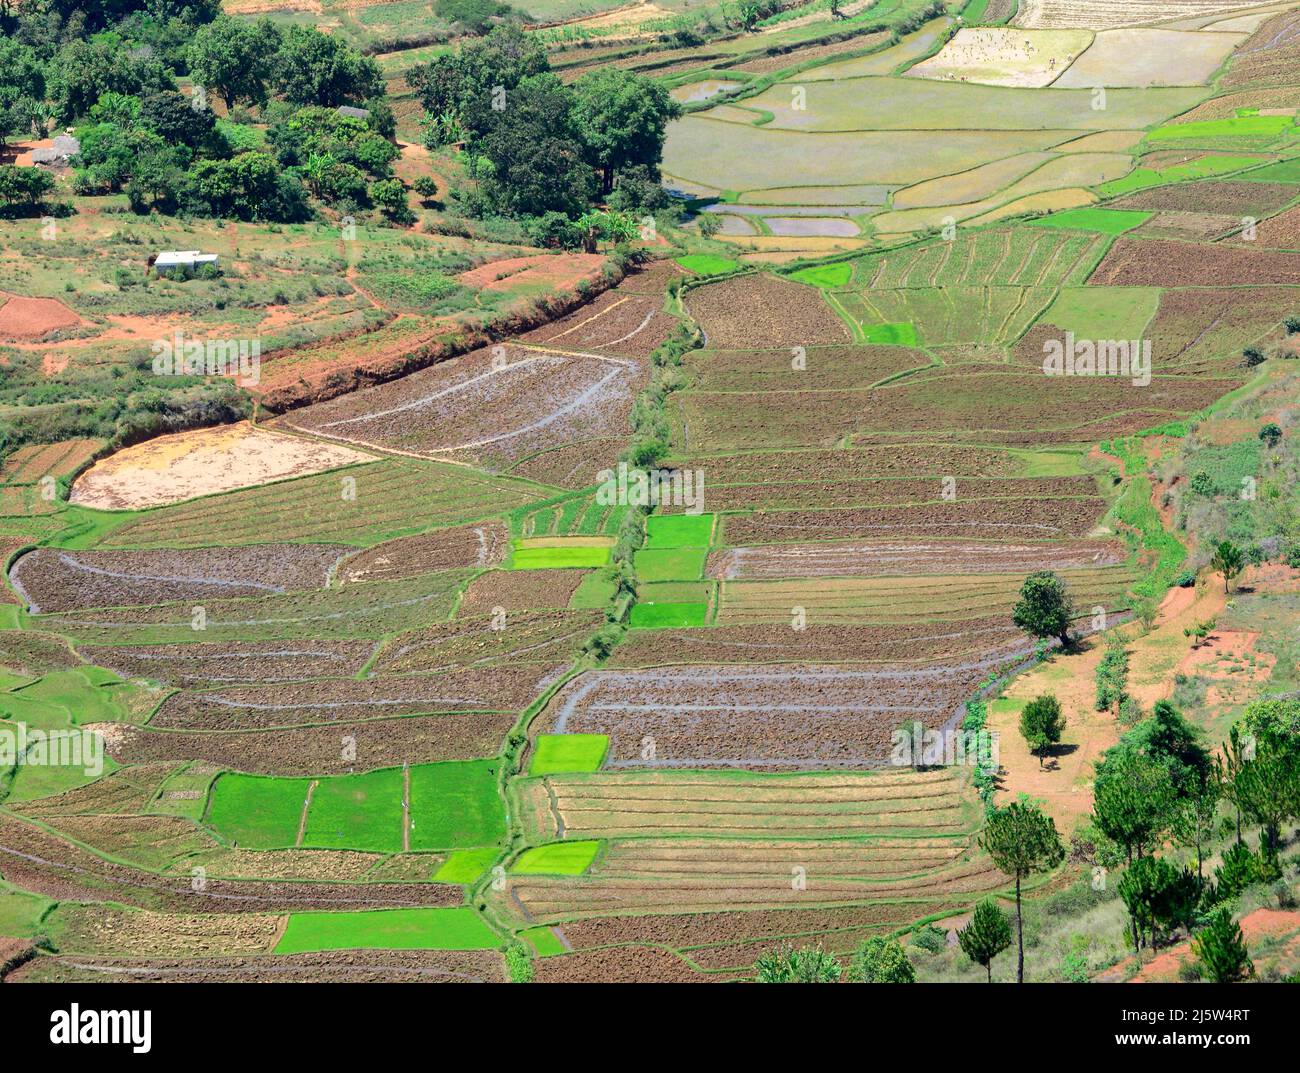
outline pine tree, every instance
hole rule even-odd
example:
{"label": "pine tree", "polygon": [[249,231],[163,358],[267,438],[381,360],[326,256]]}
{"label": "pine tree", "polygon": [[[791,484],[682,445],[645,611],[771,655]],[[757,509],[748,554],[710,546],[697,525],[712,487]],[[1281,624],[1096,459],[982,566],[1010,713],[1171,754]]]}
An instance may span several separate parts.
{"label": "pine tree", "polygon": [[1192,947],[1202,971],[1202,977],[1216,983],[1230,983],[1241,982],[1254,976],[1255,969],[1248,952],[1240,927],[1233,919],[1227,908],[1222,908],[1211,917],[1207,926],[1192,940]]}
{"label": "pine tree", "polygon": [[1024,982],[1023,912],[1021,895],[1022,881],[1028,875],[1057,868],[1065,858],[1065,849],[1052,819],[1033,804],[1017,802],[991,813],[979,843],[1001,871],[1015,878],[1017,917],[1018,961],[1017,982]]}
{"label": "pine tree", "polygon": [[958,941],[963,951],[972,961],[985,967],[989,983],[991,983],[991,962],[1000,953],[1011,945],[1012,941],[1010,922],[1007,916],[992,899],[986,899],[978,904],[970,921],[958,934]]}

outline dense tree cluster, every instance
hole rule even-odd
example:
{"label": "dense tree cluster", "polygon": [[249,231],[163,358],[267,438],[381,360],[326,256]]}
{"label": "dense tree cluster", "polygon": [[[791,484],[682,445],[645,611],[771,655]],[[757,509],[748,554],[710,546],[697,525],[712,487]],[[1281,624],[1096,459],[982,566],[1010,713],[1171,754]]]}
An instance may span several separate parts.
{"label": "dense tree cluster", "polygon": [[615,68],[600,68],[567,87],[551,72],[544,48],[512,23],[495,27],[484,39],[468,43],[458,51],[414,68],[407,77],[426,111],[427,141],[432,145],[464,143],[478,188],[458,194],[470,214],[506,216],[532,221],[551,219],[549,227],[559,231],[552,214],[577,221],[598,197],[617,210],[646,211],[662,207],[664,196],[658,182],[666,124],[680,114],[680,107],[661,85],[640,75]]}
{"label": "dense tree cluster", "polygon": [[[1300,701],[1270,698],[1250,706],[1216,759],[1201,741],[1199,733],[1168,700],[1157,702],[1150,716],[1127,732],[1099,763],[1095,783],[1093,826],[1102,847],[1113,846],[1113,857],[1127,865],[1117,888],[1128,910],[1130,937],[1136,953],[1183,928],[1196,938],[1205,971],[1215,979],[1240,979],[1247,963],[1228,906],[1250,884],[1273,881],[1282,875],[1279,852],[1284,824],[1300,818]],[[1237,839],[1211,877],[1205,874],[1205,848],[1213,833],[1215,818],[1223,801],[1236,809]],[[1158,854],[1171,844],[1196,848],[1196,869],[1179,866]],[[1243,839],[1243,820],[1259,826],[1259,851],[1251,851]]]}
{"label": "dense tree cluster", "polygon": [[[42,138],[59,126],[74,128],[82,150],[72,161],[77,189],[85,193],[127,192],[134,209],[293,222],[311,217],[310,196],[348,212],[376,206],[395,219],[406,216],[405,192],[391,174],[393,119],[377,64],[345,42],[307,26],[280,29],[267,20],[252,21],[221,15],[216,0],[111,0],[27,0],[0,13],[0,134]],[[51,183],[7,174],[0,183],[4,207],[38,211]],[[233,115],[219,120],[210,105],[218,99],[229,111],[251,105],[263,108],[269,136]],[[335,113],[340,105],[361,106],[371,114],[365,120]],[[188,78],[193,88],[188,94],[179,90],[179,78]]]}

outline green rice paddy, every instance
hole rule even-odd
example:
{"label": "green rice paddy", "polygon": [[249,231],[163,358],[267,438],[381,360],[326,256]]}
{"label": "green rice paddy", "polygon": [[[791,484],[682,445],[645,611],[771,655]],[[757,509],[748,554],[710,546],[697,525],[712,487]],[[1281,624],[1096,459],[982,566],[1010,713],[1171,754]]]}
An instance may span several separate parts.
{"label": "green rice paddy", "polygon": [[609,739],[605,734],[539,734],[536,740],[529,768],[529,774],[534,776],[558,773],[591,772],[599,769],[608,751]]}
{"label": "green rice paddy", "polygon": [[532,848],[524,852],[511,870],[514,874],[527,875],[541,874],[580,875],[592,865],[600,846],[599,840],[582,840],[580,841],[558,842]]}
{"label": "green rice paddy", "polygon": [[292,914],[274,952],[280,954],[346,949],[480,950],[496,948],[501,941],[475,909],[468,907],[371,910],[352,912],[313,912]]}
{"label": "green rice paddy", "polygon": [[1043,227],[1068,228],[1117,235],[1136,228],[1150,219],[1153,213],[1149,212],[1090,207],[1085,207],[1061,212],[1028,221],[1027,225]]}
{"label": "green rice paddy", "polygon": [[401,852],[407,840],[412,851],[489,846],[505,836],[504,817],[497,789],[495,760],[472,760],[415,765],[410,768],[409,829],[404,839],[402,802],[406,777],[401,768],[386,768],[362,774],[309,778],[224,774],[213,785],[204,822],[221,837],[244,848],[261,849],[296,847],[349,849],[378,852]]}
{"label": "green rice paddy", "polygon": [[654,549],[690,547],[695,548],[710,546],[715,518],[714,514],[682,515],[651,515],[647,520],[645,548]]}
{"label": "green rice paddy", "polygon": [[497,857],[500,851],[494,847],[455,850],[447,856],[443,863],[432,877],[435,882],[462,884],[472,883],[480,877]]}

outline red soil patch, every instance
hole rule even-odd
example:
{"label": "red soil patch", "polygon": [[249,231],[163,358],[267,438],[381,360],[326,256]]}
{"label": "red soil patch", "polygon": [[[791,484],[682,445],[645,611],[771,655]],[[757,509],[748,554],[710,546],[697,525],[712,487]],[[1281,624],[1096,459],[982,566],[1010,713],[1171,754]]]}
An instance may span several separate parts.
{"label": "red soil patch", "polygon": [[50,353],[43,356],[41,366],[43,375],[50,377],[57,375],[66,369],[70,361],[66,354],[58,354]]}
{"label": "red soil patch", "polygon": [[0,309],[0,341],[8,342],[21,341],[37,341],[60,329],[79,327],[83,322],[73,311],[57,300],[45,298],[32,298],[9,295]]}
{"label": "red soil patch", "polygon": [[468,287],[496,291],[514,290],[523,287],[542,287],[558,289],[573,289],[584,279],[588,279],[601,268],[604,258],[599,254],[572,253],[568,254],[538,255],[512,258],[491,262],[457,276],[459,282]]}
{"label": "red soil patch", "polygon": [[[1240,924],[1248,949],[1261,940],[1285,936],[1300,929],[1300,912],[1261,908],[1254,911],[1241,919]],[[1172,982],[1177,980],[1179,967],[1184,963],[1194,961],[1190,940],[1186,940],[1162,951],[1144,965],[1127,981],[1133,983]],[[1111,981],[1122,978],[1122,971],[1126,971],[1134,962],[1131,957],[1105,973],[1101,979]],[[1300,949],[1300,942],[1291,941],[1282,952],[1283,957],[1291,961]]]}

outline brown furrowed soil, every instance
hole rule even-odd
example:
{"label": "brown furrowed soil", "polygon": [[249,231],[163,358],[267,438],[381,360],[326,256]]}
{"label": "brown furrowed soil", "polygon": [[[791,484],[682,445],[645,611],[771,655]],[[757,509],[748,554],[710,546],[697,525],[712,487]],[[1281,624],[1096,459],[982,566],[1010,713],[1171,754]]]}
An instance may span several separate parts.
{"label": "brown furrowed soil", "polygon": [[1220,84],[1221,89],[1237,89],[1251,87],[1288,86],[1294,82],[1294,73],[1300,57],[1300,12],[1288,11],[1276,15],[1262,23],[1252,36],[1239,46]]}
{"label": "brown furrowed soil", "polygon": [[856,481],[923,474],[963,477],[1010,477],[1021,473],[1025,463],[1015,455],[997,448],[946,444],[899,444],[895,445],[832,450],[766,451],[704,456],[670,462],[672,466],[704,469],[709,486],[717,486],[825,480],[830,473],[842,481]]}
{"label": "brown furrowed soil", "polygon": [[452,623],[436,625],[399,635],[386,644],[372,668],[378,673],[434,672],[465,665],[496,664],[507,659],[556,663],[571,657],[580,649],[583,643],[605,620],[602,611],[523,610],[500,617],[491,612],[472,614],[462,612]]}
{"label": "brown furrowed soil", "polygon": [[1121,237],[1114,243],[1088,282],[1096,285],[1178,287],[1300,285],[1300,254],[1273,251],[1237,249],[1215,244],[1190,244],[1158,240],[1136,240]]}
{"label": "brown furrowed soil", "polygon": [[706,978],[694,970],[676,954],[658,947],[627,946],[618,948],[548,957],[537,962],[535,981],[541,983],[677,983],[712,982],[714,978]]}
{"label": "brown furrowed soil", "polygon": [[701,350],[688,353],[683,363],[692,375],[692,387],[699,390],[723,391],[734,390],[817,390],[867,387],[911,369],[921,368],[934,364],[929,356],[920,351],[904,347],[805,347],[805,361],[795,368],[790,348],[774,350]]}
{"label": "brown furrowed soil", "polygon": [[[848,437],[858,445],[878,439],[898,440],[901,429],[926,430],[927,437],[1035,447],[1085,442],[1163,422],[1148,420],[1152,414],[1182,415],[1205,407],[1231,388],[1193,378],[1158,377],[1139,391],[1129,377],[1044,376],[1042,334],[1029,350],[1037,354],[1035,371],[1002,365],[956,366],[915,374],[887,386],[864,391],[685,392],[669,398],[676,452],[701,454],[798,447],[828,448]],[[1292,254],[1258,252],[1257,257],[1288,257]],[[1238,252],[1221,246],[1209,246],[1227,256]],[[1143,278],[1129,283],[1162,285]],[[1053,331],[1040,325],[1030,335]],[[1299,256],[1295,268],[1300,279]]]}
{"label": "brown furrowed soil", "polygon": [[74,954],[38,957],[7,978],[7,982],[120,983],[140,982],[153,983],[454,983],[505,982],[506,976],[501,955],[494,951],[342,951],[276,956],[261,953],[253,956],[229,955],[223,948],[221,956],[171,958]]}
{"label": "brown furrowed soil", "polygon": [[887,508],[857,508],[760,512],[726,517],[723,529],[725,543],[732,546],[809,541],[862,540],[915,536],[919,537],[1001,539],[1008,540],[1082,538],[1088,535],[1105,510],[1105,502],[1097,496],[1066,499],[1026,499],[928,503]]}
{"label": "brown furrowed soil", "polygon": [[910,541],[732,547],[711,552],[707,563],[706,576],[721,579],[749,579],[889,576],[942,573],[946,568],[963,574],[1028,572],[1032,570],[1111,565],[1125,561],[1128,549],[1118,541],[1082,540],[1059,543],[984,543],[965,541]]}
{"label": "brown furrowed soil", "polygon": [[[946,476],[942,478],[891,478],[876,480],[851,481],[836,477],[823,482],[735,485],[707,484],[707,507],[712,511],[789,510],[818,506],[837,507],[847,504],[863,507],[923,504],[956,496],[958,500],[988,502],[992,500],[1089,496],[1097,489],[1092,477],[1008,478],[963,478],[958,482],[948,483]],[[704,472],[707,483],[709,466],[702,463],[690,467]],[[681,512],[686,509],[684,504],[663,513]]]}
{"label": "brown furrowed soil", "polygon": [[37,444],[20,447],[0,463],[0,485],[23,485],[39,483],[44,477],[61,478],[73,474],[89,461],[104,445],[104,441],[95,439],[75,439],[52,444]]}
{"label": "brown furrowed soil", "polygon": [[632,359],[536,350],[512,344],[479,349],[393,381],[306,408],[279,420],[288,427],[354,444],[472,462],[498,469],[527,455],[580,438],[625,434],[633,398],[649,375],[645,364]]}
{"label": "brown furrowed soil", "polygon": [[459,614],[489,614],[498,606],[507,612],[549,608],[567,608],[575,591],[588,571],[580,569],[543,569],[539,570],[493,570],[482,573],[470,583],[460,603]]}
{"label": "brown furrowed soil", "polygon": [[159,550],[128,552],[73,552],[41,547],[18,559],[10,571],[10,584],[27,598],[33,613],[54,613],[100,607],[150,606],[171,602],[281,594],[289,591],[325,588],[328,570],[349,549],[343,545],[270,544],[233,548],[203,548],[184,551]]}
{"label": "brown furrowed soil", "polygon": [[84,323],[79,316],[61,302],[48,298],[34,298],[0,293],[0,342],[38,342],[58,331],[80,327]]}
{"label": "brown furrowed soil", "polygon": [[[787,579],[764,581],[724,581],[720,585],[718,623],[727,624],[754,622],[788,624],[795,620],[796,608],[801,611],[800,621],[822,624],[877,623],[905,623],[919,618],[934,621],[958,620],[1010,612],[1025,575],[1017,574],[950,574],[871,578]],[[1105,568],[1063,570],[1061,574],[1081,607],[1103,606],[1109,610],[1128,609],[1127,589],[1134,577],[1126,566]]]}
{"label": "brown furrowed soil", "polygon": [[[8,882],[58,901],[125,904],[151,910],[200,914],[255,914],[315,909],[357,909],[371,906],[458,905],[464,893],[456,886],[424,883],[329,883],[210,879],[202,889],[196,890],[189,872],[171,878],[106,859],[14,815],[0,815],[0,865]],[[100,909],[74,909],[85,914],[92,929]],[[113,933],[107,929],[97,932],[111,945]],[[128,935],[117,949],[130,950]]]}
{"label": "brown furrowed soil", "polygon": [[607,292],[595,301],[557,320],[522,335],[518,341],[529,346],[571,351],[589,351],[631,357],[642,357],[662,343],[675,323],[674,318],[662,311],[662,295],[627,293],[620,287]]}
{"label": "brown furrowed soil", "polygon": [[1271,214],[1294,199],[1297,192],[1293,185],[1285,183],[1203,181],[1191,183],[1178,183],[1141,191],[1107,204],[1107,208],[1169,212],[1215,213],[1235,217],[1238,227],[1242,216],[1258,218]]}
{"label": "brown furrowed soil", "polygon": [[720,349],[744,349],[759,340],[768,345],[808,346],[850,343],[851,339],[847,326],[814,291],[800,284],[764,275],[746,275],[731,280],[686,292],[685,303],[688,310],[704,329],[707,346]]}
{"label": "brown furrowed soil", "polygon": [[272,729],[305,724],[348,723],[375,718],[448,712],[512,712],[523,708],[553,680],[558,669],[544,664],[523,664],[479,669],[459,669],[435,676],[421,675],[389,676],[361,679],[330,679],[235,687],[212,692],[188,692],[172,694],[150,721],[149,728],[208,731]]}
{"label": "brown furrowed soil", "polygon": [[861,626],[808,625],[797,631],[789,623],[716,626],[711,628],[634,630],[615,651],[607,666],[622,668],[701,664],[800,663],[873,663],[906,666],[929,663],[960,662],[975,655],[998,654],[1015,655],[1025,649],[1025,637],[1004,615],[950,621]]}
{"label": "brown furrowed soil", "polygon": [[505,525],[497,520],[389,541],[350,555],[337,564],[334,573],[334,583],[338,585],[377,580],[388,580],[415,576],[429,571],[473,567],[489,567],[498,565],[508,553],[508,534]]}
{"label": "brown furrowed soil", "polygon": [[[448,760],[474,759],[496,755],[518,715],[514,712],[461,712],[452,714],[371,718],[361,722],[334,721],[326,724],[256,732],[191,730],[169,731],[101,724],[94,727],[106,737],[106,752],[119,762],[131,764],[163,760],[199,760],[231,770],[262,774],[308,776]],[[342,759],[340,742],[344,736],[356,739],[356,762]]]}
{"label": "brown furrowed soil", "polygon": [[[667,669],[587,672],[563,686],[540,717],[539,728],[554,733],[598,733],[610,736],[609,767],[732,767],[754,769],[839,766],[874,767],[888,762],[894,730],[907,720],[918,720],[935,730],[954,720],[963,700],[1000,660],[981,654],[962,661],[921,669],[887,668],[854,665],[692,666]],[[643,757],[647,738],[653,743],[653,758]]]}

